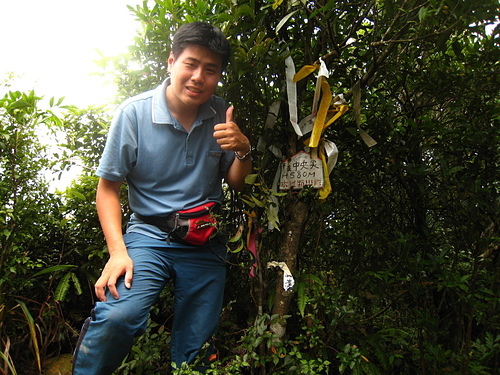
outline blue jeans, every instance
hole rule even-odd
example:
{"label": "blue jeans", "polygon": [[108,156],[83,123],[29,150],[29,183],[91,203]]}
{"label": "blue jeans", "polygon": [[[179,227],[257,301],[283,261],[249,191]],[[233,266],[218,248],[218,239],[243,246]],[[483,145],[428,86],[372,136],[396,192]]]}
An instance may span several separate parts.
{"label": "blue jeans", "polygon": [[226,272],[226,251],[224,243],[219,240],[212,240],[210,245],[199,247],[169,247],[165,241],[157,240],[135,233],[125,234],[125,241],[130,256],[134,263],[133,283],[130,289],[125,288],[122,277],[117,286],[120,297],[117,301],[107,292],[107,302],[97,302],[91,317],[87,319],[82,330],[74,355],[73,375],[100,375],[111,374],[121,363],[133,344],[134,337],[143,334],[146,329],[150,308],[168,281],[173,279],[175,300],[171,344],[171,361],[179,365],[184,362],[192,362],[200,349],[216,332],[222,307]]}

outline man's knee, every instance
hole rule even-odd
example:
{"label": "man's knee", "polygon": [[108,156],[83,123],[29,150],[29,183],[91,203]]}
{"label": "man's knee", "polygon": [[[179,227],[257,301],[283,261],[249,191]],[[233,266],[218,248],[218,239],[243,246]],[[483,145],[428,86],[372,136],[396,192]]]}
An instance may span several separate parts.
{"label": "man's knee", "polygon": [[109,331],[111,335],[115,334],[122,335],[128,335],[137,336],[144,333],[147,325],[148,313],[141,312],[139,309],[124,305],[122,306],[117,306],[110,308],[96,309],[96,322],[99,322],[103,329]]}

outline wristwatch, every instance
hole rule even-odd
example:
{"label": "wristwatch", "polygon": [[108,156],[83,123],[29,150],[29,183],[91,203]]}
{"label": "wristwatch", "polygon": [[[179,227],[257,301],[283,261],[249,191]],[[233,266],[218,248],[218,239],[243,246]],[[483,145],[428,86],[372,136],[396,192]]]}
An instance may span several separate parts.
{"label": "wristwatch", "polygon": [[245,155],[241,156],[235,151],[235,155],[237,159],[243,162],[251,158],[251,154],[252,148],[250,148],[248,152]]}

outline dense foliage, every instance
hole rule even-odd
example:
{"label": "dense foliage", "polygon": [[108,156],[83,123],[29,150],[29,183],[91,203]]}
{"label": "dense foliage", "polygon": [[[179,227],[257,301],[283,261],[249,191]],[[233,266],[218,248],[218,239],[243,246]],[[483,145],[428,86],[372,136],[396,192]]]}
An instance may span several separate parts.
{"label": "dense foliage", "polygon": [[[254,175],[242,196],[230,196],[228,206],[229,234],[244,223],[244,235],[230,244],[237,252],[240,244],[257,245],[259,261],[255,279],[248,277],[250,258],[245,250],[235,253],[229,276],[227,298],[218,339],[219,357],[213,367],[212,374],[492,374],[500,367],[500,269],[498,205],[498,87],[499,35],[496,2],[414,0],[396,1],[220,1],[156,0],[131,9],[145,26],[131,50],[129,65],[126,58],[115,59],[122,98],[155,86],[167,75],[166,64],[172,32],[183,22],[203,19],[221,27],[232,44],[234,55],[219,92],[236,106],[237,121],[256,146]],[[1,274],[0,279],[0,366],[6,373],[35,373],[45,358],[73,350],[78,328],[91,306],[91,287],[106,256],[93,204],[96,181],[92,174],[102,149],[108,118],[97,109],[70,109],[62,120],[38,108],[35,94],[12,93],[0,102],[0,203]],[[331,176],[332,194],[320,201],[315,190],[273,192],[273,179],[281,161],[304,149],[304,137],[298,137],[291,127],[285,81],[285,59],[291,56],[297,68],[324,60],[329,72],[328,82],[334,94],[343,94],[350,109],[322,135],[340,148],[339,160]],[[168,288],[154,307],[148,333],[139,339],[118,374],[169,373],[168,350],[172,295]],[[66,136],[57,168],[66,168],[68,161],[78,158],[84,167],[83,176],[62,195],[50,193],[39,174],[49,163],[34,132],[39,123],[51,124]],[[296,83],[300,120],[311,113],[316,73]],[[283,293],[281,272],[267,268],[268,261],[284,261],[292,271],[296,282],[293,292]],[[272,103],[281,102],[275,126],[265,126]],[[360,136],[365,129],[378,144],[368,147]],[[174,370],[185,375],[192,369]]]}

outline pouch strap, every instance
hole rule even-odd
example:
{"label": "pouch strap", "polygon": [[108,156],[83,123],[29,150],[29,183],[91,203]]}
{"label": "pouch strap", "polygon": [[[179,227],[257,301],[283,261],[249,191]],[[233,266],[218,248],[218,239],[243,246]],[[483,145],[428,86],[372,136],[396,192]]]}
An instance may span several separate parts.
{"label": "pouch strap", "polygon": [[133,214],[140,220],[144,222],[155,226],[164,232],[169,233],[175,229],[175,217],[174,219],[175,214],[171,214],[167,216],[144,216],[137,213]]}
{"label": "pouch strap", "polygon": [[[155,226],[164,232],[168,234],[167,241],[170,244],[171,233],[176,229],[178,225],[179,215],[180,212],[175,212],[170,214],[166,216],[144,216],[134,212],[134,215],[140,220],[148,224]],[[206,213],[212,212],[217,213],[220,209],[220,204],[216,204],[208,210]],[[200,207],[204,207],[201,204]]]}

